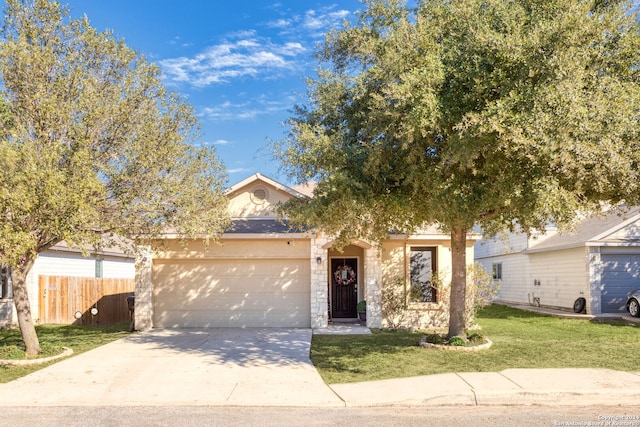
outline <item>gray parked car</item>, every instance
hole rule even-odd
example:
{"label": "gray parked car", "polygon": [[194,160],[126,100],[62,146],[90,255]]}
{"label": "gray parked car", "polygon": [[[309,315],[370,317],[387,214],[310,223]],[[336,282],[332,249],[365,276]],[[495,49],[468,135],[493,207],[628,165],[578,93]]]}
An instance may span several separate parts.
{"label": "gray parked car", "polygon": [[627,305],[627,309],[630,314],[635,317],[640,317],[640,289],[638,289],[633,291],[628,294]]}

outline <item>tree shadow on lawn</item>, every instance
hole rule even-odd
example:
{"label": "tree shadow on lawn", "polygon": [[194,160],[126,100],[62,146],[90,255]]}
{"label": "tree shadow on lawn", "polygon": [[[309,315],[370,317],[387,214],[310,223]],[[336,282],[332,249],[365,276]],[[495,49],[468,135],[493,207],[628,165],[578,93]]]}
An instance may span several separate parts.
{"label": "tree shadow on lawn", "polygon": [[493,304],[493,305],[480,309],[475,317],[478,319],[501,319],[520,318],[524,319],[535,318],[548,318],[553,316],[548,314],[529,311],[498,304]]}

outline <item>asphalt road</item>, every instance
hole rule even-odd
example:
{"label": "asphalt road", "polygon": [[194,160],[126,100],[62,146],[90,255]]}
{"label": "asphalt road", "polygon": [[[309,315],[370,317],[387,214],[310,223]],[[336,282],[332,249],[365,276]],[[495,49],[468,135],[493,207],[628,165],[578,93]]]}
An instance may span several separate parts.
{"label": "asphalt road", "polygon": [[561,406],[483,406],[364,408],[287,408],[265,407],[191,407],[187,406],[163,407],[3,407],[0,426],[22,427],[59,426],[71,427],[102,426],[170,426],[174,427],[191,426],[329,426],[333,427],[350,426],[451,426],[455,427],[522,426],[640,426],[640,405],[634,406],[599,407]]}

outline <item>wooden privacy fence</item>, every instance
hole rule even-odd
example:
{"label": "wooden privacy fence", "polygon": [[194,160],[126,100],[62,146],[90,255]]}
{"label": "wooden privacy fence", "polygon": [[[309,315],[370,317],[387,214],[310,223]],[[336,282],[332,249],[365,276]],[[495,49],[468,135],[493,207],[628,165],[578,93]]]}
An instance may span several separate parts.
{"label": "wooden privacy fence", "polygon": [[39,276],[39,323],[71,324],[91,326],[100,326],[111,325],[129,321],[130,317],[126,297],[134,295],[134,279],[109,279],[78,277],[54,276]]}

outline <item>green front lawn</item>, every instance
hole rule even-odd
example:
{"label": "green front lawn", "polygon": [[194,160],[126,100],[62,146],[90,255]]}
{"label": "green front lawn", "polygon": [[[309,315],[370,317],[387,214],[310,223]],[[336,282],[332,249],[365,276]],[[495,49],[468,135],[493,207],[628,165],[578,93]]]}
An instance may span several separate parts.
{"label": "green front lawn", "polygon": [[[124,323],[116,326],[100,328],[92,327],[84,327],[68,325],[45,325],[35,326],[43,352],[42,357],[60,353],[61,346],[71,348],[76,355],[129,335],[129,323]],[[24,358],[23,343],[18,329],[0,329],[0,359],[15,359]],[[54,362],[25,366],[0,365],[0,383],[5,383],[28,374],[49,365]]]}
{"label": "green front lawn", "polygon": [[462,352],[424,349],[416,345],[425,333],[402,331],[382,331],[374,330],[372,335],[314,335],[311,348],[311,359],[326,383],[343,383],[454,372],[495,372],[510,368],[604,368],[627,371],[640,371],[640,327],[628,325],[624,322],[602,323],[585,320],[557,318],[494,304],[479,313],[477,320],[483,334],[494,343],[490,349],[477,352]]}

